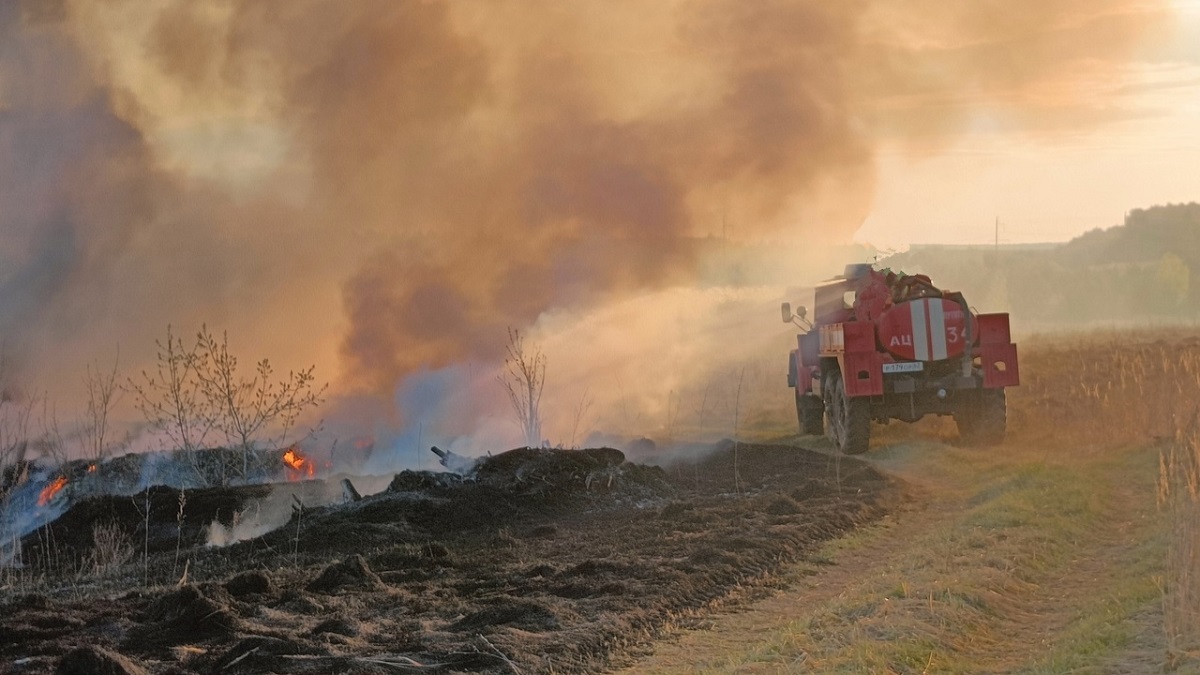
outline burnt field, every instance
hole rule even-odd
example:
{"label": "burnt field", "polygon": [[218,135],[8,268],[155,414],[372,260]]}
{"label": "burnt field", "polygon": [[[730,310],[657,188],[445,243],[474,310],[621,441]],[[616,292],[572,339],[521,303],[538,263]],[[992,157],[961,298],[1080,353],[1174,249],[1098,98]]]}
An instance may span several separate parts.
{"label": "burnt field", "polygon": [[[72,576],[6,583],[0,607],[0,669],[10,672],[212,673],[594,672],[623,663],[665,632],[694,622],[716,608],[753,598],[780,584],[777,574],[786,564],[803,559],[821,543],[886,513],[900,499],[900,486],[866,464],[785,445],[726,444],[694,460],[679,460],[661,467],[626,462],[619,450],[514,450],[481,460],[468,479],[452,473],[400,472],[385,491],[358,500],[349,488],[339,503],[309,508],[301,496],[291,497],[291,520],[272,532],[225,547],[206,547],[203,524],[241,519],[271,490],[264,486],[186,492],[157,487],[132,497],[89,497],[22,541],[26,564],[77,570]],[[122,564],[94,572],[103,551],[96,551],[96,525],[119,533],[135,547]]]}

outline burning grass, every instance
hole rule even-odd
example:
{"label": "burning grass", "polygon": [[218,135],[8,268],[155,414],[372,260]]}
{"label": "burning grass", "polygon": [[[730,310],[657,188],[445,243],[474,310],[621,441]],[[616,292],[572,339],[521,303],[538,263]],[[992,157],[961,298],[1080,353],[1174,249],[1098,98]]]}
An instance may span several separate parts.
{"label": "burning grass", "polygon": [[66,485],[68,481],[65,476],[58,476],[49,484],[40,491],[37,502],[39,507],[47,506],[56,494],[60,492]]}
{"label": "burning grass", "polygon": [[301,453],[299,449],[293,446],[288,448],[282,455],[282,462],[290,469],[289,474],[289,480],[297,480],[303,478],[313,478],[315,475],[315,463]]}

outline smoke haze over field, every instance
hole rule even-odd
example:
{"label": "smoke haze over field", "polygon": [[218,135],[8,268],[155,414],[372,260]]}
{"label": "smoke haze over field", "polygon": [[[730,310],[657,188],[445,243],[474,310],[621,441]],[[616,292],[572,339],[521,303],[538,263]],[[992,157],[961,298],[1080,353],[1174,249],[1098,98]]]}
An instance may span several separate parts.
{"label": "smoke haze over field", "polygon": [[[402,428],[420,415],[450,434],[463,430],[425,399],[487,389],[510,327],[531,328],[553,357],[550,368],[584,376],[594,363],[636,362],[673,335],[657,321],[665,303],[694,301],[694,312],[723,308],[697,287],[720,286],[720,241],[772,242],[798,265],[774,277],[801,284],[841,269],[821,254],[848,241],[871,208],[877,147],[888,141],[931,151],[981,120],[1041,136],[1092,129],[1137,112],[1116,104],[1128,63],[1170,26],[1169,3],[1140,0],[1065,0],[993,3],[676,0],[669,2],[465,2],[266,0],[55,2],[0,3],[0,336],[25,365],[25,375],[69,399],[86,362],[111,360],[119,345],[123,367],[143,368],[168,323],[185,335],[203,322],[229,332],[234,349],[293,368],[314,363],[340,396],[330,412],[355,425]],[[677,333],[693,383],[722,340]],[[618,401],[663,400],[627,380],[628,392],[599,394],[610,420]],[[455,409],[458,416],[504,402],[493,391]],[[741,323],[750,336],[722,335],[742,343],[761,335],[758,323]],[[584,341],[578,322],[590,318],[603,324]],[[755,290],[749,306],[770,306]]]}

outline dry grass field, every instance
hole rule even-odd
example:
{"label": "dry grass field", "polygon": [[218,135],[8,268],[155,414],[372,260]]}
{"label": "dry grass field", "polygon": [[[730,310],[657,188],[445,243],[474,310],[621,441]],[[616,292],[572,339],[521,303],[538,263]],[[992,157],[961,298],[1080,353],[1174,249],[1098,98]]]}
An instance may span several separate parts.
{"label": "dry grass field", "polygon": [[1200,337],[1181,330],[1174,333],[1100,333],[1036,338],[1022,342],[1023,386],[1010,391],[1010,439],[1002,446],[983,450],[958,446],[952,422],[936,419],[877,427],[868,463],[908,483],[915,497],[908,507],[833,543],[792,571],[792,588],[746,611],[715,617],[707,631],[683,635],[626,672],[686,673],[865,672],[885,673],[1066,672],[1111,673],[1200,672],[1200,570],[1197,555],[1200,527],[1196,409],[1200,398]]}

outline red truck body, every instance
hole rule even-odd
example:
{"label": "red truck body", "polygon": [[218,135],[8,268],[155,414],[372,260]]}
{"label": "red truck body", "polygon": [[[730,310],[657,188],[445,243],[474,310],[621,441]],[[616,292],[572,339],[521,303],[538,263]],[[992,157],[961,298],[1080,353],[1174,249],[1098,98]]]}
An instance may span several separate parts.
{"label": "red truck body", "polygon": [[[1017,349],[1011,340],[1008,313],[973,314],[961,293],[939,290],[923,275],[908,276],[866,265],[850,265],[842,276],[816,287],[813,321],[797,338],[797,347],[789,356],[788,384],[795,389],[797,412],[802,434],[828,434],[842,452],[859,453],[869,448],[870,422],[896,419],[911,422],[929,414],[954,416],[964,441],[979,444],[998,443],[1004,438],[1007,420],[1004,388],[1020,384]],[[784,321],[794,321],[789,304],[783,306]],[[798,318],[802,320],[807,312],[802,309]]]}

